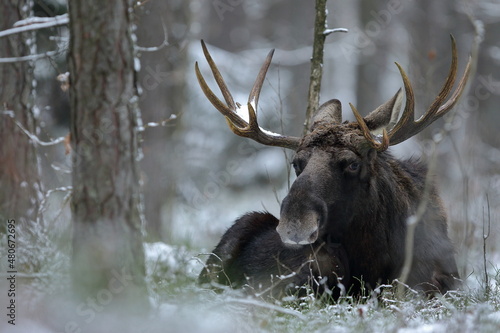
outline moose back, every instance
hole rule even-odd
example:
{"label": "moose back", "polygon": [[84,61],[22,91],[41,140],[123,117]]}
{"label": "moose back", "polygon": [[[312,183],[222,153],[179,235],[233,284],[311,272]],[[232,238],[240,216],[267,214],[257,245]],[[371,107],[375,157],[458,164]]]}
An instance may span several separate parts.
{"label": "moose back", "polygon": [[[408,219],[417,219],[410,271],[406,284],[412,288],[431,294],[456,288],[459,280],[453,246],[447,234],[447,220],[445,211],[434,184],[427,181],[427,166],[416,159],[398,160],[388,151],[389,146],[398,144],[415,135],[453,108],[462,93],[470,72],[470,59],[456,89],[452,92],[457,73],[457,50],[452,36],[452,61],[448,76],[440,92],[425,114],[414,121],[414,96],[411,84],[404,70],[397,64],[403,80],[406,102],[401,117],[399,113],[403,103],[403,93],[401,89],[389,100],[364,117],[350,104],[356,122],[342,122],[341,103],[337,100],[330,100],[319,107],[308,133],[301,138],[280,135],[263,129],[258,125],[256,113],[259,96],[273,53],[269,53],[258,75],[246,105],[235,103],[218,69],[202,40],[202,46],[205,56],[226,103],[222,102],[208,87],[196,62],[195,69],[199,83],[208,100],[225,116],[231,129],[235,134],[252,139],[260,143],[295,150],[293,165],[297,177],[281,205],[280,218],[264,212],[251,212],[240,218],[227,230],[209,258],[199,277],[199,283],[249,288],[257,294],[278,297],[291,294],[300,294],[302,285],[310,286],[317,294],[327,293],[335,298],[346,292],[356,294],[381,284],[390,283],[401,275],[405,257],[405,242]],[[422,214],[416,211],[423,201],[426,209]]]}

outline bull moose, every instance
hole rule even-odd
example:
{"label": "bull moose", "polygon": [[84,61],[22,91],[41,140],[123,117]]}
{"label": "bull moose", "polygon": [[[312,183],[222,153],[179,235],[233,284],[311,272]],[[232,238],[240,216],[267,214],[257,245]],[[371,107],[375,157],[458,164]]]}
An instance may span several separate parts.
{"label": "bull moose", "polygon": [[[389,100],[364,117],[350,104],[356,122],[342,121],[341,103],[335,99],[326,102],[318,108],[309,131],[302,138],[279,135],[258,126],[256,111],[260,92],[273,55],[273,49],[268,55],[253,86],[246,106],[235,103],[204,42],[201,42],[204,54],[224,98],[226,105],[210,90],[196,63],[195,68],[198,81],[206,97],[226,119],[230,128],[235,134],[252,139],[265,145],[294,149],[293,166],[297,177],[281,205],[279,219],[266,212],[251,212],[238,219],[225,233],[209,258],[199,277],[199,282],[250,288],[257,293],[280,297],[298,292],[306,284],[321,296],[326,292],[336,298],[345,291],[357,294],[381,284],[390,283],[401,275],[404,262],[408,220],[418,218],[414,233],[414,243],[407,285],[426,294],[444,293],[458,286],[459,280],[453,246],[447,234],[447,219],[444,207],[434,184],[427,181],[427,166],[417,159],[397,160],[388,150],[389,146],[398,144],[417,134],[454,107],[465,87],[470,71],[470,57],[463,75],[451,96],[457,72],[457,53],[455,41],[451,36],[452,60],[448,76],[438,95],[423,116],[414,121],[414,95],[409,78],[400,65],[396,63],[403,81],[406,101],[401,117],[399,113],[403,103],[403,93],[401,89]],[[417,211],[424,200],[426,209],[418,216]]]}

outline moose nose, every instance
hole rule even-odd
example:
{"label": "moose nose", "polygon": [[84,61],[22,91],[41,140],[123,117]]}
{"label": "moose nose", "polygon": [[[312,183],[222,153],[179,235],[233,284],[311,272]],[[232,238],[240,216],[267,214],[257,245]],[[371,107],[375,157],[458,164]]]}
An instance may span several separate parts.
{"label": "moose nose", "polygon": [[284,230],[278,225],[277,229],[276,229],[280,236],[283,243],[287,244],[298,245],[305,245],[313,243],[317,240],[319,231],[317,227],[313,230],[300,231]]}

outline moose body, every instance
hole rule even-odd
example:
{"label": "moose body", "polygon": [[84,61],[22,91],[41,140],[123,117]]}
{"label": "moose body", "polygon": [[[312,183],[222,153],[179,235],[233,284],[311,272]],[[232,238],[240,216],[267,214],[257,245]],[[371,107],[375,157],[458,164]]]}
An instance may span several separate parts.
{"label": "moose body", "polygon": [[439,95],[424,116],[413,122],[414,105],[412,88],[406,75],[399,65],[405,88],[406,104],[400,120],[399,113],[402,103],[402,90],[398,91],[395,96],[363,118],[351,104],[357,122],[342,122],[341,103],[337,100],[330,100],[319,107],[309,132],[300,138],[282,136],[264,131],[258,126],[255,112],[261,87],[271,59],[271,52],[263,66],[250,95],[248,105],[248,123],[237,115],[237,108],[218,70],[202,42],[204,52],[226,101],[227,107],[210,91],[196,65],[197,76],[203,91],[212,103],[228,120],[233,132],[265,144],[279,146],[296,150],[293,164],[297,177],[282,203],[279,220],[268,213],[250,213],[239,219],[223,236],[199,277],[201,283],[213,282],[238,287],[246,285],[259,293],[278,297],[296,292],[298,286],[308,285],[318,294],[326,292],[337,298],[344,290],[356,294],[367,288],[374,288],[379,284],[390,283],[401,275],[405,257],[408,222],[417,223],[414,230],[411,266],[406,285],[430,294],[454,289],[459,281],[453,246],[447,234],[446,214],[434,184],[429,178],[426,165],[415,159],[400,161],[387,152],[388,146],[402,142],[420,131],[452,108],[462,92],[469,73],[469,61],[464,74],[451,98],[444,103],[453,86],[456,74],[457,60],[455,43],[452,38],[452,65],[447,79]]}
{"label": "moose body", "polygon": [[[200,275],[199,282],[203,284],[214,282],[221,285],[227,285],[237,288],[246,286],[254,294],[269,295],[277,299],[286,295],[297,295],[302,294],[302,286],[309,285],[317,294],[329,289],[334,297],[338,297],[341,291],[338,287],[338,277],[344,285],[348,277],[347,257],[344,250],[337,244],[318,242],[312,246],[291,247],[283,244],[276,230],[279,220],[269,213],[253,212],[242,216],[224,235],[213,253],[207,261],[206,266]],[[327,278],[322,282],[323,277]]]}

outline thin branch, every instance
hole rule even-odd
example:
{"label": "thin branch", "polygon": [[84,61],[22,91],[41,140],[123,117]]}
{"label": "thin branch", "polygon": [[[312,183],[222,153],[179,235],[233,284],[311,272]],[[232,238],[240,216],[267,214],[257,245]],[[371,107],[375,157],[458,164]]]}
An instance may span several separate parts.
{"label": "thin branch", "polygon": [[57,220],[62,213],[64,207],[69,200],[72,194],[72,186],[68,186],[66,187],[60,187],[48,190],[45,194],[40,204],[40,207],[37,218],[37,223],[41,224],[44,219],[42,219],[47,208],[46,204],[48,199],[53,193],[60,192],[67,192],[62,202],[62,204],[53,221]]}
{"label": "thin branch", "polygon": [[147,47],[135,46],[135,50],[141,52],[155,52],[160,50],[169,45],[168,41],[165,39],[160,45],[151,47]]}
{"label": "thin branch", "polygon": [[304,124],[304,135],[309,130],[313,116],[319,105],[321,86],[323,59],[325,38],[330,34],[336,32],[347,32],[347,29],[342,28],[334,29],[329,29],[327,25],[327,13],[326,4],[327,0],[316,0],[316,12],[314,33],[313,50],[311,61],[311,68],[310,81],[308,95],[308,104],[306,112],[306,118]]}
{"label": "thin branch", "polygon": [[[425,212],[429,200],[430,182],[429,175],[432,175],[436,164],[436,145],[446,136],[450,136],[451,126],[449,130],[445,125],[440,132],[434,136],[433,145],[433,154],[430,161],[425,183],[423,198],[418,207],[415,215],[409,217],[407,221],[407,227],[405,251],[405,259],[400,279],[402,284],[398,285],[398,296],[402,299],[405,284],[409,275],[413,258],[413,250],[414,234],[415,228]],[[471,66],[470,77],[474,76],[477,66],[479,46],[484,38],[484,26],[482,22],[469,15],[469,19],[475,30],[475,36],[471,51]],[[467,239],[469,222],[468,215],[468,205],[464,205],[466,220],[466,237]],[[468,178],[466,178],[464,191],[466,198],[465,202],[468,203]],[[467,175],[460,158],[458,158],[460,170],[465,178]],[[458,113],[453,113],[446,121],[451,123]],[[453,140],[451,140],[452,146],[459,157],[459,152]],[[463,95],[467,95],[467,91],[471,86],[467,86],[464,90]]]}
{"label": "thin branch", "polygon": [[141,132],[145,130],[146,129],[156,127],[164,127],[168,125],[170,123],[178,119],[178,115],[174,114],[171,114],[170,117],[159,122],[150,122],[145,125],[141,127],[139,127],[139,132]]}
{"label": "thin branch", "polygon": [[51,57],[58,55],[62,51],[50,51],[40,54],[31,55],[18,57],[0,58],[0,63],[11,63],[29,61],[34,61],[38,60],[42,58]]}
{"label": "thin branch", "polygon": [[327,36],[331,34],[332,33],[340,32],[347,33],[348,31],[348,29],[344,28],[337,28],[333,29],[325,29],[323,32],[324,35]]}
{"label": "thin branch", "polygon": [[168,33],[166,25],[163,20],[163,16],[162,18],[162,23],[164,38],[163,42],[158,46],[152,47],[142,47],[137,45],[136,44],[134,48],[136,51],[143,52],[155,52],[160,50],[169,45],[168,38]]}
{"label": "thin branch", "polygon": [[434,143],[433,152],[429,164],[427,174],[425,180],[424,189],[421,200],[415,213],[407,218],[407,226],[405,242],[405,255],[404,262],[400,278],[397,280],[401,283],[398,284],[397,293],[399,298],[402,299],[407,281],[410,273],[413,260],[414,236],[416,227],[423,217],[426,212],[428,204],[430,199],[434,172],[436,166],[437,156],[437,140],[432,143]]}
{"label": "thin branch", "polygon": [[42,29],[56,26],[65,25],[69,23],[69,17],[67,13],[62,15],[48,18],[34,17],[19,21],[14,24],[14,28],[8,29],[0,32],[0,38],[10,35],[30,31]]}
{"label": "thin branch", "polygon": [[485,228],[484,207],[483,210],[483,259],[485,279],[485,295],[487,299],[489,298],[490,290],[489,282],[489,278],[487,270],[487,239],[489,238],[490,234],[491,223],[490,206],[489,197],[490,196],[486,195],[487,207],[487,230],[485,230]]}
{"label": "thin branch", "polygon": [[60,137],[54,140],[52,140],[48,142],[41,141],[37,136],[26,129],[21,123],[16,120],[14,115],[14,111],[8,110],[6,111],[2,111],[0,114],[11,118],[14,123],[36,144],[40,145],[41,146],[50,146],[58,144],[65,141],[65,137]]}
{"label": "thin branch", "polygon": [[[0,31],[0,38],[11,35],[25,32],[47,28],[56,26],[65,25],[69,23],[69,17],[66,13],[58,16],[46,18],[47,17],[32,17],[22,20],[15,22],[13,28],[2,31]],[[51,57],[58,55],[62,51],[49,51],[41,54],[37,54],[18,57],[8,57],[0,58],[0,63],[11,63],[29,61],[35,61],[42,58]]]}

